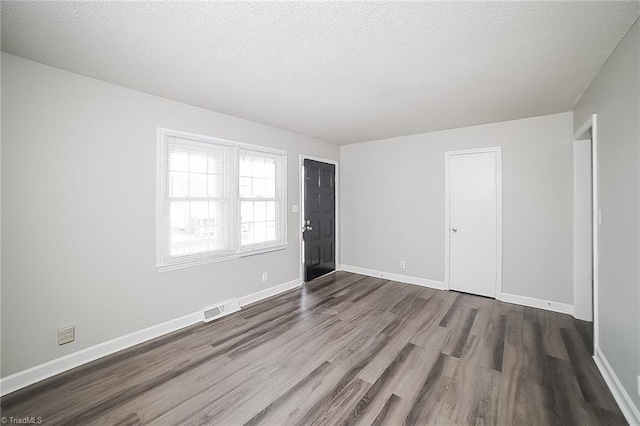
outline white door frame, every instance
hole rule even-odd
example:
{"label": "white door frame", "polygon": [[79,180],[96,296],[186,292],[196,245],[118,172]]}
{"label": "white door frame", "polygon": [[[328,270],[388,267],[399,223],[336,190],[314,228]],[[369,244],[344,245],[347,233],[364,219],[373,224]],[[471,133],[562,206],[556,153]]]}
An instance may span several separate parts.
{"label": "white door frame", "polygon": [[501,146],[473,149],[450,151],[445,152],[445,288],[450,290],[450,236],[451,238],[450,226],[450,157],[457,155],[461,155],[494,152],[496,155],[496,197],[497,240],[496,279],[495,298],[501,301],[502,291],[502,189],[502,176],[501,153]]}
{"label": "white door frame", "polygon": [[312,156],[300,153],[299,158],[299,210],[298,230],[296,234],[300,239],[300,279],[303,284],[304,282],[304,242],[302,229],[304,225],[303,221],[305,216],[304,203],[304,191],[305,185],[304,164],[304,160],[307,159],[334,165],[335,169],[334,186],[335,184],[335,219],[334,223],[335,229],[335,270],[331,273],[338,271],[340,264],[339,259],[339,222],[340,224],[339,215],[339,162],[335,160]]}
{"label": "white door frame", "polygon": [[599,257],[598,252],[599,216],[598,187],[598,161],[597,122],[597,114],[592,114],[574,135],[574,141],[579,141],[589,139],[589,132],[590,130],[592,145],[591,149],[592,157],[592,207],[593,205],[592,218],[593,223],[592,232],[593,266],[593,325],[594,353],[597,353],[599,346],[599,330],[598,326],[599,322],[598,301],[599,297]]}

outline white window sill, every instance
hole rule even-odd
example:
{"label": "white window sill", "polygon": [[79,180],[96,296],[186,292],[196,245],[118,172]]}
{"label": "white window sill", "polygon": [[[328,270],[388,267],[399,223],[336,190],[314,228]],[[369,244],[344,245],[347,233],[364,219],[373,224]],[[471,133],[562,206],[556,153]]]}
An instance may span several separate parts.
{"label": "white window sill", "polygon": [[158,265],[155,269],[159,272],[166,272],[198,266],[230,260],[255,255],[286,249],[288,247],[288,243],[286,243],[281,245],[268,247],[260,249],[244,251],[234,255],[209,259],[202,259],[190,261],[186,261],[178,263],[174,263],[166,265]]}

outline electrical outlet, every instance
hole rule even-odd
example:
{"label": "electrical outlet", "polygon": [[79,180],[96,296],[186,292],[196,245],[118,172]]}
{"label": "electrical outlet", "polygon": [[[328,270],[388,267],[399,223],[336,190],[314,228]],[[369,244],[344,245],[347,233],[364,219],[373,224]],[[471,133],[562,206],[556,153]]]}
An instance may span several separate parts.
{"label": "electrical outlet", "polygon": [[70,327],[66,327],[58,329],[58,345],[61,345],[72,342],[75,340],[75,331],[74,326],[68,326]]}
{"label": "electrical outlet", "polygon": [[267,281],[268,277],[267,272],[263,272],[265,273],[262,273],[262,281],[265,282]]}
{"label": "electrical outlet", "polygon": [[406,268],[406,264],[405,261],[400,261],[400,268],[404,269]]}

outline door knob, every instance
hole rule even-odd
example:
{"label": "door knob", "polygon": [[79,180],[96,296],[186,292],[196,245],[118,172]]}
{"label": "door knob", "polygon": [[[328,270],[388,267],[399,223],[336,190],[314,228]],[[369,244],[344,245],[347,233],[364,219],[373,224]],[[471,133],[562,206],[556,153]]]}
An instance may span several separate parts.
{"label": "door knob", "polygon": [[455,228],[451,228],[452,233],[457,233],[458,229],[454,227]]}

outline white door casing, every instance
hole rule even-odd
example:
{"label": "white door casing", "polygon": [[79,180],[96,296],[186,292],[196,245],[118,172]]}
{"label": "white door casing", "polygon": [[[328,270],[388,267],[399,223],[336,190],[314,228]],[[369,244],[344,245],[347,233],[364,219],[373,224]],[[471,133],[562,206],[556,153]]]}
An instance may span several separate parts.
{"label": "white door casing", "polygon": [[501,152],[499,147],[473,150],[445,152],[446,170],[446,251],[445,279],[450,289],[491,297],[499,298],[501,293]]}
{"label": "white door casing", "polygon": [[[591,139],[591,174],[592,184],[591,188],[592,216],[591,242],[592,252],[592,288],[593,308],[592,312],[593,320],[593,335],[594,353],[597,353],[599,349],[599,219],[600,215],[598,189],[598,137],[597,114],[592,114],[574,135],[574,141],[578,141],[587,139]],[[574,282],[574,285],[578,284]]]}

